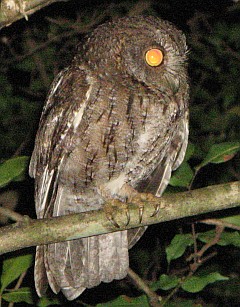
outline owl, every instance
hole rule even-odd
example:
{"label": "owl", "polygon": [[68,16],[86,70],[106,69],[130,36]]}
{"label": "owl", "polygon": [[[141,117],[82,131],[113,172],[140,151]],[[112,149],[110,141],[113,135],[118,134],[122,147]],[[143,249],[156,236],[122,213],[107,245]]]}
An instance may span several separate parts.
{"label": "owl", "polygon": [[[69,67],[60,72],[53,83],[43,110],[30,164],[30,175],[35,178],[35,198],[37,218],[46,218],[84,212],[104,208],[106,201],[116,199],[126,202],[135,191],[142,192],[150,192],[160,197],[169,182],[171,174],[183,161],[188,139],[188,111],[189,89],[187,70],[187,50],[185,36],[170,23],[155,17],[136,16],[123,18],[98,26],[77,49],[77,53]],[[68,300],[73,300],[87,288],[92,288],[103,282],[110,282],[115,279],[125,278],[129,266],[128,251],[137,241],[145,230],[144,226],[136,229],[126,230],[59,243],[37,246],[35,266],[35,284],[38,295],[42,296],[49,285],[56,294],[61,290]]]}

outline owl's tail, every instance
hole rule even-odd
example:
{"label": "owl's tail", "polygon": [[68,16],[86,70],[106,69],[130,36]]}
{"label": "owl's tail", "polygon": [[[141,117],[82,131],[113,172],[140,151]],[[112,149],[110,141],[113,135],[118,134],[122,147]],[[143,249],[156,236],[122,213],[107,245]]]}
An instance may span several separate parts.
{"label": "owl's tail", "polygon": [[54,292],[57,293],[61,290],[68,299],[72,300],[79,296],[86,288],[91,288],[96,286],[102,282],[110,282],[115,279],[121,279],[125,277],[129,266],[128,253],[128,242],[127,231],[120,231],[118,232],[90,237],[76,240],[42,246],[37,247],[35,267],[35,284],[38,295],[41,296],[45,293],[48,282]]}

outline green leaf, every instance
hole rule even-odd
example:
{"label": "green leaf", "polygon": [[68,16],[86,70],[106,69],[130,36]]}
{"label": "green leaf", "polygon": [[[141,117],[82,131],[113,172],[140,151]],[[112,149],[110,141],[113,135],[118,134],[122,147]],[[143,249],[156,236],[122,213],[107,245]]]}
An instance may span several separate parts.
{"label": "green leaf", "polygon": [[198,169],[204,166],[209,163],[222,163],[227,161],[233,158],[236,153],[240,150],[240,142],[224,142],[226,143],[215,144],[211,147],[207,155],[200,165],[197,167]]}
{"label": "green leaf", "polygon": [[99,304],[97,304],[97,307],[121,307],[128,306],[145,307],[149,307],[149,305],[147,297],[144,295],[135,298],[126,296],[125,295],[121,295],[116,299],[107,303]]}
{"label": "green leaf", "polygon": [[163,273],[160,277],[159,281],[160,287],[160,289],[164,290],[168,290],[174,288],[178,285],[179,281],[179,278],[175,276],[171,276],[164,274]]}
{"label": "green leaf", "polygon": [[4,187],[5,186],[12,181],[17,180],[25,171],[28,165],[29,159],[29,157],[25,156],[19,156],[21,157],[16,157],[5,161],[5,162],[0,165],[0,187]]}
{"label": "green leaf", "polygon": [[167,259],[168,263],[169,263],[173,260],[178,258],[182,256],[188,246],[190,246],[193,244],[193,240],[191,234],[177,234],[173,239],[170,244],[166,249]]}
{"label": "green leaf", "polygon": [[219,219],[222,221],[228,223],[233,224],[237,226],[240,226],[240,215],[233,215],[235,216],[230,216],[225,218]]}
{"label": "green leaf", "polygon": [[2,298],[6,301],[15,303],[24,302],[25,302],[29,304],[33,304],[35,302],[33,302],[31,289],[28,287],[25,287],[12,291],[2,294]]}
{"label": "green leaf", "polygon": [[227,280],[230,278],[223,276],[217,272],[214,272],[207,275],[199,276],[193,276],[187,279],[182,285],[182,289],[188,292],[193,293],[199,292],[205,287],[209,284],[218,281]]}
{"label": "green leaf", "polygon": [[168,290],[174,288],[178,285],[179,281],[178,277],[171,275],[171,276],[164,274],[162,274],[159,279],[159,280],[156,281],[151,283],[150,286],[151,290],[156,291],[160,289],[167,291]]}
{"label": "green leaf", "polygon": [[[218,245],[223,246],[229,245],[233,245],[237,247],[240,247],[240,233],[237,231],[234,232],[226,231],[222,233],[220,239],[217,243]],[[204,233],[200,233],[198,236],[198,239],[205,243],[207,243],[211,241],[215,236],[216,234],[214,230],[209,231]]]}
{"label": "green leaf", "polygon": [[40,298],[37,304],[38,307],[45,307],[55,305],[62,305],[62,304],[58,298],[53,298],[44,297]]}
{"label": "green leaf", "polygon": [[187,187],[189,186],[194,175],[194,174],[191,168],[187,162],[183,162],[179,168],[174,172],[170,180],[169,184],[176,187],[176,186],[181,187]]}
{"label": "green leaf", "polygon": [[12,258],[7,259],[3,261],[3,266],[1,278],[1,294],[5,288],[12,282],[15,280],[32,265],[33,258],[33,254],[26,254],[28,255],[24,255]]}
{"label": "green leaf", "polygon": [[187,148],[186,153],[184,158],[184,162],[187,162],[193,155],[195,151],[195,145],[189,142]]}

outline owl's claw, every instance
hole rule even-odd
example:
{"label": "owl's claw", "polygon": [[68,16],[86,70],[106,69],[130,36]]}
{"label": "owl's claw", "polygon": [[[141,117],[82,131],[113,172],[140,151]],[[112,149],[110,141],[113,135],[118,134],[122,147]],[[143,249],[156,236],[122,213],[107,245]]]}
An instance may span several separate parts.
{"label": "owl's claw", "polygon": [[126,212],[127,222],[125,226],[129,226],[128,225],[130,221],[130,216],[128,208],[127,208]]}
{"label": "owl's claw", "polygon": [[157,205],[155,208],[155,209],[152,215],[150,216],[152,217],[156,216],[158,213],[160,209],[160,205]]}
{"label": "owl's claw", "polygon": [[110,203],[105,204],[104,209],[107,218],[116,228],[120,228],[120,226],[116,221],[114,215],[114,210],[116,210],[115,208],[119,209],[119,207],[123,210],[125,211],[126,217],[126,222],[124,226],[126,226],[129,224],[130,220],[130,216],[127,204],[123,202],[116,199],[114,199],[109,202]]}
{"label": "owl's claw", "polygon": [[[142,223],[142,220],[144,208],[144,204],[147,200],[148,203],[149,201],[153,203],[153,204],[156,203],[156,197],[153,195],[149,193],[140,193],[139,196],[140,198],[138,206],[139,206],[139,222]],[[155,207],[154,211],[151,215],[151,217],[154,217],[159,212],[160,208],[160,204],[156,204]]]}
{"label": "owl's claw", "polygon": [[117,203],[116,205],[117,200],[111,200],[109,203],[105,204],[104,209],[107,219],[112,223],[112,225],[116,227],[116,228],[120,228],[119,224],[116,221],[114,217],[114,210],[116,206],[117,208]]}
{"label": "owl's claw", "polygon": [[119,224],[117,223],[113,217],[114,216],[107,216],[108,220],[117,228],[120,228]]}
{"label": "owl's claw", "polygon": [[139,224],[143,223],[142,222],[143,215],[144,207],[143,205],[139,205]]}

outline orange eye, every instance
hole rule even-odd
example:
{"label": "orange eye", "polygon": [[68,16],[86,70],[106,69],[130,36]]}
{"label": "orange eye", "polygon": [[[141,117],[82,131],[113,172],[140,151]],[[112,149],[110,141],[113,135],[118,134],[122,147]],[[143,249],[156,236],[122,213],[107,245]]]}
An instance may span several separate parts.
{"label": "orange eye", "polygon": [[146,52],[145,57],[146,61],[149,66],[158,66],[162,63],[163,59],[163,54],[161,50],[157,49],[151,49]]}

